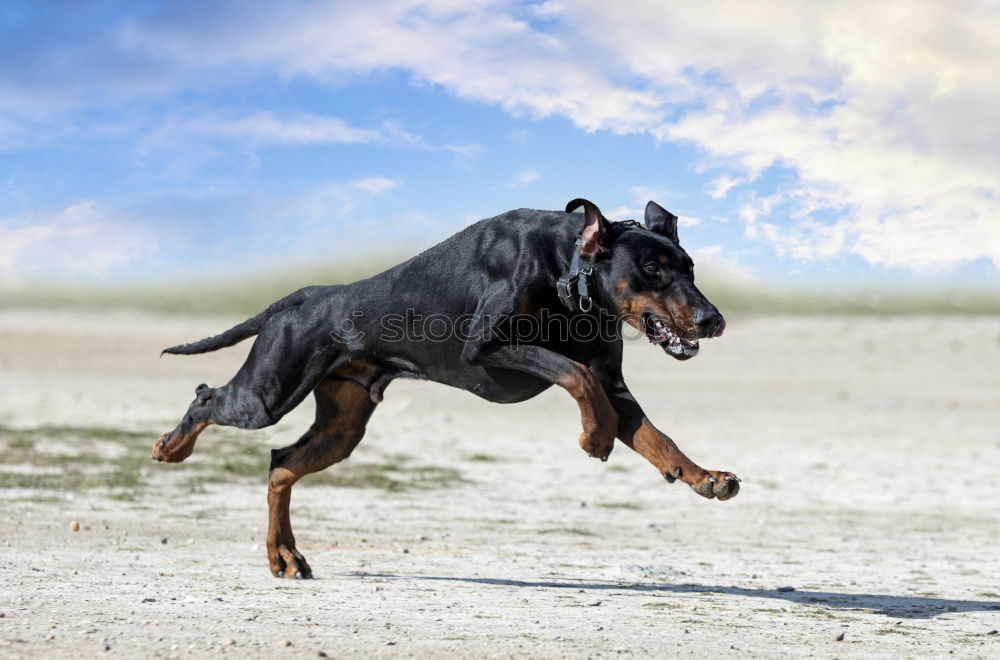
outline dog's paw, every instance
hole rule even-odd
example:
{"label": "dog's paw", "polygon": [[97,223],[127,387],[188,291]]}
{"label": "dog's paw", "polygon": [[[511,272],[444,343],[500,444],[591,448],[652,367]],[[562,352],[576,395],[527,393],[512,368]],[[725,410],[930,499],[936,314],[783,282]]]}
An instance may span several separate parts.
{"label": "dog's paw", "polygon": [[270,569],[273,576],[280,578],[285,577],[299,579],[309,579],[313,577],[311,569],[303,556],[295,547],[283,543],[268,551]]}
{"label": "dog's paw", "polygon": [[598,458],[605,463],[613,450],[615,437],[613,434],[609,436],[605,433],[587,433],[585,432],[580,434],[579,443],[582,449],[592,458]]}
{"label": "dog's paw", "polygon": [[162,434],[156,443],[152,446],[151,453],[152,458],[160,462],[174,463],[183,462],[193,451],[198,432],[186,434],[176,428],[173,432],[166,432]]}
{"label": "dog's paw", "polygon": [[688,485],[698,494],[709,499],[715,498],[721,501],[727,500],[736,496],[740,489],[740,479],[732,473],[721,471],[706,471],[699,481]]}
{"label": "dog's paw", "polygon": [[151,449],[151,457],[159,462],[176,463],[181,462],[190,456],[193,451],[199,434],[213,422],[206,421],[189,426],[183,422],[173,431],[163,433]]}
{"label": "dog's paw", "polygon": [[618,429],[618,414],[608,403],[605,410],[591,416],[583,416],[583,431],[579,437],[579,445],[590,457],[598,458],[603,462],[607,461],[613,449]]}

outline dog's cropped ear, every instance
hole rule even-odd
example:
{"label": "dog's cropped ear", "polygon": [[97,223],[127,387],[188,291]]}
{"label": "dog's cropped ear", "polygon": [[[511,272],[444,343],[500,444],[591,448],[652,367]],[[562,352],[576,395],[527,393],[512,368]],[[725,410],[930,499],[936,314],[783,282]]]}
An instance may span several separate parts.
{"label": "dog's cropped ear", "polygon": [[607,221],[597,206],[588,200],[578,198],[569,202],[566,207],[566,213],[572,213],[582,205],[584,209],[585,222],[581,237],[581,242],[579,248],[580,255],[585,258],[591,258],[605,245],[609,233],[607,229]]}
{"label": "dog's cropped ear", "polygon": [[678,217],[669,212],[653,201],[649,201],[645,209],[645,213],[644,218],[647,229],[671,239],[676,243],[679,243],[677,231],[677,225]]}

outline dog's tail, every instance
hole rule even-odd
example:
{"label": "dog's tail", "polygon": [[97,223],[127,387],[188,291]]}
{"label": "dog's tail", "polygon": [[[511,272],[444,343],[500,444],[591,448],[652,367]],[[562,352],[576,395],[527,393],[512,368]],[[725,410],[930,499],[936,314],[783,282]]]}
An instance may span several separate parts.
{"label": "dog's tail", "polygon": [[310,297],[317,286],[309,286],[301,289],[269,305],[264,311],[218,335],[206,338],[190,343],[178,345],[164,349],[161,353],[190,355],[209,352],[233,345],[259,333],[261,327],[271,316],[287,309],[301,304]]}

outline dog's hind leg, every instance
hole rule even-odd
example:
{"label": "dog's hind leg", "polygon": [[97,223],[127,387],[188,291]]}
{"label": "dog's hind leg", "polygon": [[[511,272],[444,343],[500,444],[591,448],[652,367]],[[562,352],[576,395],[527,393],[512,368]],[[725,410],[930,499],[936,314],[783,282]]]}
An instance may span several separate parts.
{"label": "dog's hind leg", "polygon": [[315,390],[316,418],[310,429],[293,445],[272,451],[268,488],[268,519],[267,550],[271,573],[277,577],[311,578],[313,572],[297,548],[291,526],[289,509],[292,486],[304,475],[322,470],[347,458],[363,437],[368,420],[377,404],[372,401],[368,388],[350,380],[331,379],[323,381]]}
{"label": "dog's hind leg", "polygon": [[272,425],[298,404],[322,376],[319,371],[303,373],[303,379],[293,391],[278,386],[265,390],[247,385],[246,380],[239,375],[224,387],[212,388],[202,383],[196,388],[195,397],[181,421],[173,431],[162,434],[152,449],[152,458],[162,462],[174,463],[184,461],[193,451],[199,434],[208,426],[214,424],[245,429],[257,429]]}
{"label": "dog's hind leg", "polygon": [[303,400],[329,372],[337,358],[340,347],[334,343],[325,343],[285,319],[274,319],[262,330],[240,370],[227,385],[217,388],[199,385],[194,399],[181,421],[173,431],[163,434],[152,449],[152,458],[167,462],[181,462],[191,454],[199,434],[211,424],[248,429],[258,429],[274,424]]}

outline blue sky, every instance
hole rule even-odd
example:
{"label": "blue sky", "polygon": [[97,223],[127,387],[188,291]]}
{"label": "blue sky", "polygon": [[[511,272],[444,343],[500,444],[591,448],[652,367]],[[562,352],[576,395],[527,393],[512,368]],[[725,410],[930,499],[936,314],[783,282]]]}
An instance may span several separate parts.
{"label": "blue sky", "polygon": [[638,217],[649,198],[682,216],[681,239],[700,265],[730,278],[759,282],[997,283],[1000,254],[1000,81],[998,77],[1000,13],[994,3],[886,3],[712,2],[693,12],[689,3],[519,2],[492,1],[246,2],[9,2],[0,7],[0,281],[10,286],[40,278],[105,281],[210,276],[393,252],[412,253],[479,219],[516,207],[559,208],[572,197],[587,196],[611,218]]}

